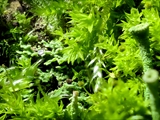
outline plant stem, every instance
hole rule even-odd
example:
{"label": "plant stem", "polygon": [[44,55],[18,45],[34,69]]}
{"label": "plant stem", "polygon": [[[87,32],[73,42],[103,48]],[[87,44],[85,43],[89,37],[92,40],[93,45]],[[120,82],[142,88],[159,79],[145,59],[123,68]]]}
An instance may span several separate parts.
{"label": "plant stem", "polygon": [[79,92],[77,91],[73,91],[73,93],[71,105],[71,114],[72,114],[71,118],[72,120],[76,120],[78,116],[79,112],[78,114],[78,98]]}
{"label": "plant stem", "polygon": [[[143,65],[143,71],[144,73],[150,69],[151,67],[152,69],[152,61],[150,53],[150,49],[149,36],[148,38],[149,34],[149,24],[147,23],[143,23],[138,25],[137,25],[130,28],[129,31],[133,36],[139,45],[140,53]],[[144,92],[144,96],[146,101],[149,100],[149,95],[150,97],[148,88],[147,86]]]}
{"label": "plant stem", "polygon": [[143,71],[144,73],[149,70],[152,66],[152,61],[150,53],[150,49],[149,36],[149,24],[145,23],[141,24],[140,24],[136,26],[130,28],[129,30],[139,45],[140,53],[142,59],[143,65]]}
{"label": "plant stem", "polygon": [[146,88],[144,98],[145,96],[145,100],[150,100],[150,103],[152,115],[152,119],[155,120],[160,120],[160,112],[159,107],[160,107],[159,103],[158,86],[158,72],[155,70],[151,69],[152,67],[152,61],[150,51],[149,34],[149,25],[148,23],[144,23],[130,28],[129,31],[133,36],[139,45],[140,53],[142,59],[143,65],[143,70],[144,74],[143,79],[146,84]]}
{"label": "plant stem", "polygon": [[143,79],[145,83],[146,83],[148,88],[149,88],[150,96],[150,103],[152,115],[152,119],[155,120],[160,120],[160,104],[159,100],[160,101],[158,93],[158,78],[159,76],[158,71],[154,70],[155,69],[151,69],[147,71],[146,71],[144,75],[143,74]]}

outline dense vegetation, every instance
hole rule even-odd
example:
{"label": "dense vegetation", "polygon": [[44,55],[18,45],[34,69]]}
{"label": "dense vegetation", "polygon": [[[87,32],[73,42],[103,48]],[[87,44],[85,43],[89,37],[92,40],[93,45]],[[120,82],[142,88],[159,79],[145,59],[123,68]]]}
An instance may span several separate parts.
{"label": "dense vegetation", "polygon": [[160,68],[160,38],[159,34],[160,22],[160,0],[0,0],[0,59],[0,120],[82,120],[109,120],[113,119],[126,120],[160,120],[159,89],[159,82],[158,71]]}

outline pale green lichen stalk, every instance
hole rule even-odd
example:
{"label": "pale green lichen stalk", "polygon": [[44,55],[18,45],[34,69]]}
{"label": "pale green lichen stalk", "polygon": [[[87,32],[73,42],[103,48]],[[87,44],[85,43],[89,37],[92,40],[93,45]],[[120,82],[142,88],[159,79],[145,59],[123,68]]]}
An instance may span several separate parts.
{"label": "pale green lichen stalk", "polygon": [[77,91],[73,91],[73,95],[71,99],[71,103],[67,106],[67,111],[70,116],[71,120],[77,120],[78,119],[79,111],[79,107],[78,109],[79,104],[78,106],[78,100],[79,92]]}
{"label": "pale green lichen stalk", "polygon": [[143,79],[145,83],[146,83],[148,88],[149,88],[150,96],[150,103],[152,115],[152,119],[155,120],[160,120],[160,101],[158,93],[158,81],[159,75],[158,71],[154,70],[155,69],[151,69],[146,72],[145,73],[143,76]]}
{"label": "pale green lichen stalk", "polygon": [[[150,51],[149,35],[149,24],[147,23],[144,23],[137,25],[130,28],[129,31],[135,39],[137,42],[139,46],[140,52],[141,57],[143,65],[143,71],[144,73],[150,69],[151,67],[152,69],[152,61]],[[145,89],[144,94],[145,100],[148,100],[150,95],[149,96],[149,91],[147,87],[146,86],[146,91]]]}
{"label": "pale green lichen stalk", "polygon": [[133,36],[139,45],[140,53],[143,64],[143,71],[144,73],[151,68],[152,68],[152,61],[150,53],[150,49],[149,36],[149,24],[147,23],[143,23],[141,24],[140,24],[136,26],[130,28],[129,31]]}
{"label": "pale green lichen stalk", "polygon": [[65,115],[64,119],[75,120],[83,120],[80,118],[83,118],[85,113],[86,113],[86,110],[83,106],[78,100],[80,99],[79,94],[79,92],[77,91],[73,91],[73,94],[71,98],[69,99],[71,100],[70,105],[69,103],[67,107],[64,111]]}
{"label": "pale green lichen stalk", "polygon": [[147,23],[143,23],[141,24],[140,24],[130,28],[129,31],[135,39],[139,45],[140,53],[143,65],[143,70],[144,74],[143,79],[145,81],[146,85],[146,89],[144,93],[145,100],[150,100],[150,104],[152,113],[152,116],[153,120],[160,120],[159,103],[157,80],[158,80],[158,72],[150,68],[152,68],[152,61],[150,51],[149,34],[149,24]]}
{"label": "pale green lichen stalk", "polygon": [[74,119],[72,120],[77,119],[78,116],[76,115],[80,114],[78,112],[78,100],[79,92],[77,91],[73,91],[73,95],[71,107],[72,119]]}

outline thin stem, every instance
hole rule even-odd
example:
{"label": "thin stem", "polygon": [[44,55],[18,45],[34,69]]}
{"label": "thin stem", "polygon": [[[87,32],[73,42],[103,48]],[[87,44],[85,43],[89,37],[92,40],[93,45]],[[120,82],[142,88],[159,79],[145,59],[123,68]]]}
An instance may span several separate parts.
{"label": "thin stem", "polygon": [[[139,46],[140,52],[141,57],[143,65],[143,71],[144,73],[150,69],[151,67],[152,69],[152,61],[150,51],[149,35],[149,25],[148,23],[145,23],[141,24],[134,26],[129,29],[129,31],[135,39]],[[146,85],[146,88],[144,92],[144,96],[146,101],[149,100],[149,91]]]}
{"label": "thin stem", "polygon": [[143,76],[143,79],[145,83],[146,83],[150,93],[150,104],[152,112],[152,116],[153,120],[160,120],[160,104],[159,100],[160,102],[158,91],[158,79],[159,75],[158,71],[154,70],[155,69],[151,69],[146,72],[145,73]]}

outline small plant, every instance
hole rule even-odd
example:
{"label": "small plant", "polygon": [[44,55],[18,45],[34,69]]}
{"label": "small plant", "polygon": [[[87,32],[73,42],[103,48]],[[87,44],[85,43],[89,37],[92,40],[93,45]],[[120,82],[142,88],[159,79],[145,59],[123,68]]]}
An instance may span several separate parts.
{"label": "small plant", "polygon": [[[152,69],[152,60],[150,52],[150,48],[149,37],[148,39],[149,35],[149,25],[148,23],[144,23],[133,27],[129,29],[130,32],[133,36],[139,45],[140,52],[143,64],[143,71],[144,73],[150,69],[151,67]],[[145,96],[145,100],[148,100],[149,98],[149,94],[148,87],[146,87]]]}
{"label": "small plant", "polygon": [[160,4],[160,0],[98,0],[24,0],[0,0],[1,23],[0,42],[0,55],[1,59],[0,64],[0,119],[4,120],[7,119],[55,120],[106,120],[110,119],[129,120],[141,119],[144,120],[159,120],[159,92],[158,73],[150,68],[160,69],[160,39],[159,35],[160,31]]}
{"label": "small plant", "polygon": [[143,71],[145,72],[150,68],[152,67],[152,61],[150,52],[150,48],[149,37],[148,39],[149,35],[149,25],[148,23],[144,23],[133,27],[129,29],[129,31],[134,37],[136,41],[139,45],[140,52],[143,64]]}
{"label": "small plant", "polygon": [[149,90],[150,96],[150,103],[152,115],[152,119],[155,120],[159,120],[160,118],[160,108],[159,110],[160,105],[159,101],[160,101],[158,93],[159,88],[158,90],[158,81],[159,75],[158,71],[157,71],[153,69],[149,69],[148,72],[147,70],[143,76],[143,79],[145,83],[146,83]]}
{"label": "small plant", "polygon": [[0,3],[0,17],[6,9],[6,8],[8,4],[8,0],[2,0],[4,1],[1,0]]}

